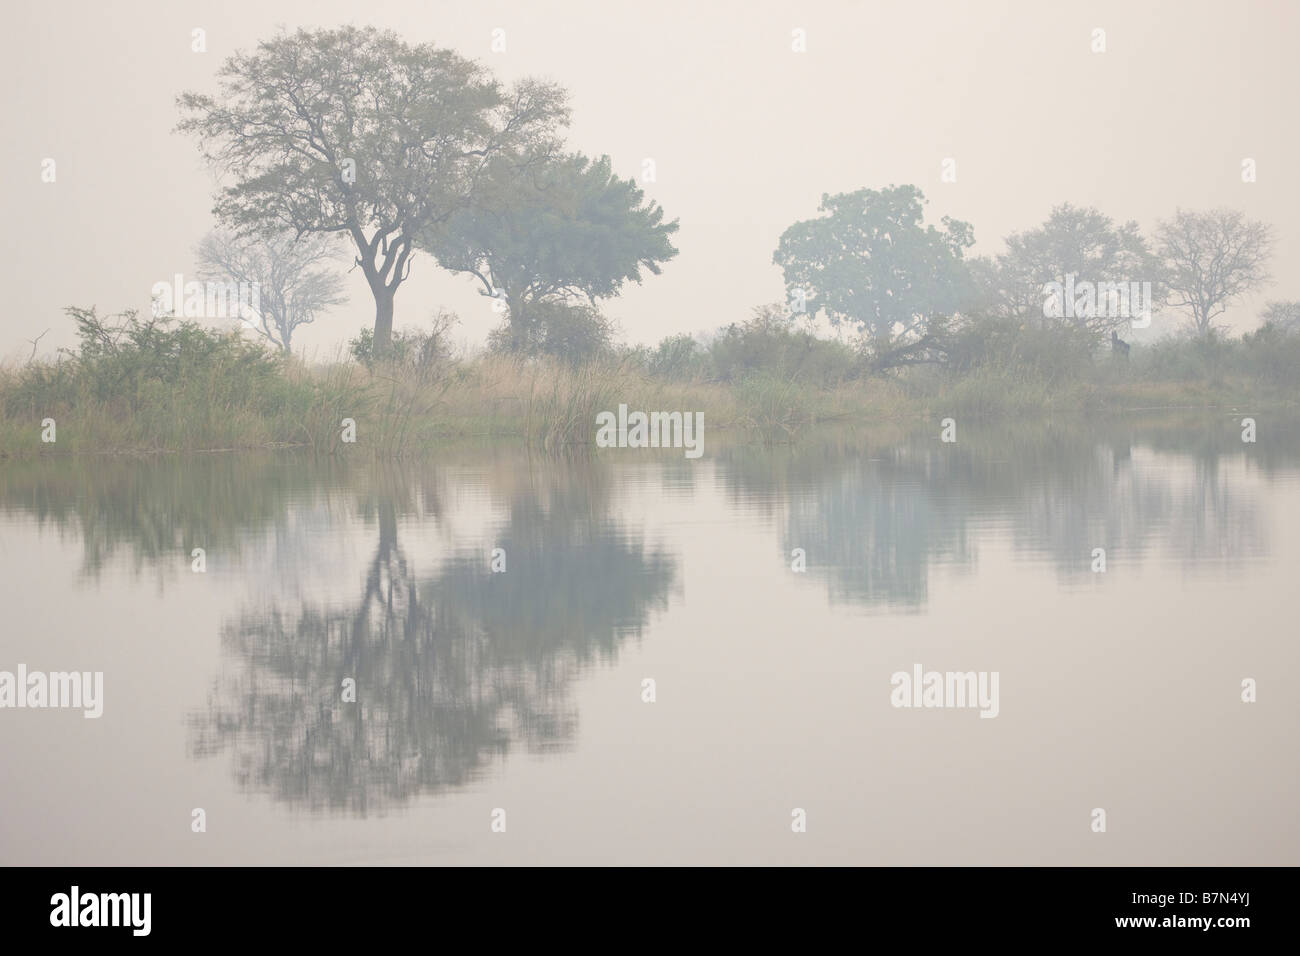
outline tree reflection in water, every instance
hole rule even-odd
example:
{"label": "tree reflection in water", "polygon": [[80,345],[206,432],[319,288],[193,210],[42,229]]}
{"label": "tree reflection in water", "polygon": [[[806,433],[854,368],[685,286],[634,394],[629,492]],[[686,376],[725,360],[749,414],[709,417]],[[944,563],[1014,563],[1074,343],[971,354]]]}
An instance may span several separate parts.
{"label": "tree reflection in water", "polygon": [[[300,807],[359,813],[376,811],[424,792],[467,783],[510,749],[551,750],[571,745],[578,717],[569,695],[575,679],[592,661],[614,658],[626,638],[640,634],[652,610],[665,606],[677,572],[672,558],[629,533],[610,517],[604,477],[594,464],[555,467],[537,483],[508,491],[508,517],[491,541],[470,553],[461,552],[422,574],[408,558],[401,537],[414,532],[398,519],[405,492],[394,487],[372,493],[368,506],[378,539],[356,599],[342,608],[323,599],[287,606],[273,604],[246,612],[228,625],[222,638],[228,662],[204,713],[194,717],[191,745],[196,756],[232,750],[239,784]],[[488,556],[492,546],[506,550],[507,572],[491,573]],[[342,681],[356,680],[357,703],[342,702]]]}

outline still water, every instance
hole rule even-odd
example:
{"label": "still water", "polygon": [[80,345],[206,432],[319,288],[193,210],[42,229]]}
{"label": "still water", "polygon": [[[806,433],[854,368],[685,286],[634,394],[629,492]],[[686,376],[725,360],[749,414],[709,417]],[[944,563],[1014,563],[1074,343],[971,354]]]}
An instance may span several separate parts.
{"label": "still water", "polygon": [[[0,709],[0,861],[9,864],[1300,864],[1296,594],[1300,555],[1300,427],[1263,418],[1253,445],[1224,419],[964,429],[955,445],[926,434],[822,434],[784,445],[717,441],[693,462],[674,452],[622,449],[564,462],[505,448],[461,448],[418,463],[317,462],[294,455],[208,455],[166,460],[62,459],[0,465],[0,561],[6,601],[0,669],[103,672],[103,716],[88,720],[76,709]],[[999,674],[996,719],[967,708],[896,708],[890,677],[916,668]],[[1243,703],[1243,680],[1256,681],[1257,702]],[[1106,832],[1094,832],[1094,809],[1106,810]]]}

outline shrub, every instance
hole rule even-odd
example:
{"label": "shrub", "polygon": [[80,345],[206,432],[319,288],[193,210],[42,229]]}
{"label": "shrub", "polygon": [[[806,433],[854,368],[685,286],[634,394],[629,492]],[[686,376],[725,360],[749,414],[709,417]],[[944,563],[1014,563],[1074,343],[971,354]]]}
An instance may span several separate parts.
{"label": "shrub", "polygon": [[[76,323],[80,348],[61,352],[69,361],[67,382],[75,381],[80,394],[97,400],[124,400],[134,409],[173,390],[183,389],[200,382],[222,391],[212,399],[219,402],[223,397],[242,398],[262,394],[279,382],[284,359],[257,343],[250,343],[234,332],[221,332],[170,316],[153,316],[142,320],[134,309],[101,318],[94,309],[71,307],[66,310]],[[218,368],[223,373],[219,379],[211,374]]]}
{"label": "shrub", "polygon": [[743,323],[729,325],[715,337],[708,349],[712,376],[716,381],[737,382],[758,371],[780,378],[796,377],[806,384],[829,386],[861,374],[864,367],[861,355],[851,347],[841,342],[819,338],[810,331],[795,328],[790,318],[783,315],[781,306],[764,306],[755,310],[753,318]]}
{"label": "shrub", "polygon": [[1272,322],[1267,322],[1255,332],[1245,334],[1241,342],[1240,357],[1243,368],[1256,370],[1260,378],[1271,385],[1293,387],[1300,384],[1300,327],[1284,327]]}
{"label": "shrub", "polygon": [[1166,336],[1150,346],[1142,357],[1141,371],[1146,378],[1181,382],[1203,380],[1217,383],[1228,369],[1238,344],[1228,339],[1218,330],[1211,330],[1207,335],[1183,334]]}
{"label": "shrub", "polygon": [[653,352],[649,354],[645,366],[650,374],[669,379],[680,379],[695,378],[707,373],[708,365],[708,353],[691,335],[680,334],[662,339]]}
{"label": "shrub", "polygon": [[356,361],[372,370],[378,366],[396,367],[414,373],[420,380],[430,380],[444,376],[450,367],[452,356],[450,333],[459,320],[457,314],[440,308],[433,316],[429,328],[395,331],[392,337],[391,350],[385,357],[375,355],[372,328],[363,328],[358,335],[349,341],[349,351]]}
{"label": "shrub", "polygon": [[581,364],[613,353],[614,324],[594,307],[553,300],[530,303],[523,328],[508,319],[489,334],[488,347],[492,352],[551,356],[571,364]]}
{"label": "shrub", "polygon": [[947,367],[952,372],[964,375],[986,368],[1008,371],[1020,371],[1050,382],[1074,380],[1088,372],[1094,364],[1096,340],[1092,334],[1071,326],[1053,325],[1043,328],[1033,320],[987,316],[967,317],[953,332],[947,348]]}

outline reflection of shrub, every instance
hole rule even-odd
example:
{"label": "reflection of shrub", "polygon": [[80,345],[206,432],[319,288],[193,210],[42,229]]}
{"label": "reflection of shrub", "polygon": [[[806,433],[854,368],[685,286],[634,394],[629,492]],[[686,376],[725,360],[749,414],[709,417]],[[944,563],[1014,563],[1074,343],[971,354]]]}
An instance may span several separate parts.
{"label": "reflection of shrub", "polygon": [[508,320],[489,334],[488,349],[493,352],[552,356],[573,363],[586,362],[608,354],[612,349],[614,327],[612,322],[592,306],[555,301],[529,303],[523,326]]}

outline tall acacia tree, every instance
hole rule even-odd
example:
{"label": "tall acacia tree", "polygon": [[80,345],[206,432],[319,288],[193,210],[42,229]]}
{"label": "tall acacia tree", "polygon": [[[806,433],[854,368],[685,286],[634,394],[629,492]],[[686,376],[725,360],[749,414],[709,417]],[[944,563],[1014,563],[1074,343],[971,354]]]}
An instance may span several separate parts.
{"label": "tall acacia tree", "polygon": [[506,152],[545,156],[556,148],[555,133],[569,120],[564,92],[553,85],[525,79],[507,91],[481,66],[449,50],[402,41],[394,32],[351,27],[283,34],[262,42],[252,53],[237,52],[221,67],[219,96],[188,92],[177,99],[184,116],[177,129],[197,135],[203,155],[234,181],[220,192],[214,212],[223,223],[244,232],[289,229],[296,233],[340,233],[349,237],[375,300],[374,348],[381,353],[390,348],[395,292],[408,276],[417,235],[469,204],[491,160]]}
{"label": "tall acacia tree", "polygon": [[664,222],[664,210],[653,201],[647,201],[634,179],[618,178],[607,155],[594,160],[580,154],[543,157],[498,156],[490,165],[488,176],[474,203],[427,229],[422,241],[444,268],[473,275],[482,285],[482,293],[503,300],[507,309],[507,337],[516,348],[533,339],[535,322],[550,311],[539,307],[585,298],[589,303],[616,295],[626,281],[640,282],[642,268],[659,275],[661,264],[678,254],[669,237],[678,230],[678,221]]}

